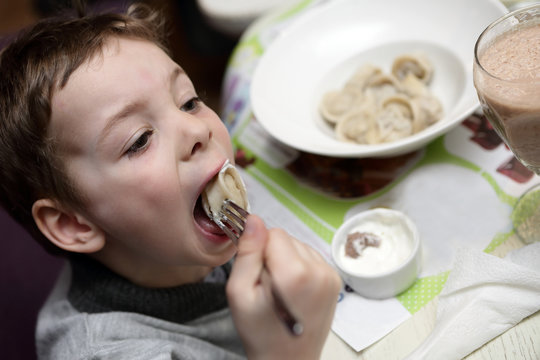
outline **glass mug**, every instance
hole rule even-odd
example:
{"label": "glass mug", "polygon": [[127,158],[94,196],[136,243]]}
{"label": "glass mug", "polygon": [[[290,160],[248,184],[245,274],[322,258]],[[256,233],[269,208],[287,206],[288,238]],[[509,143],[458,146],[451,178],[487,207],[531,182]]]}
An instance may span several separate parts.
{"label": "glass mug", "polygon": [[[540,3],[516,10],[500,18],[487,27],[479,37],[475,46],[473,72],[474,84],[484,113],[498,134],[512,151],[517,159],[536,174],[540,176]],[[529,190],[519,199],[513,214],[514,226],[517,234],[524,242],[529,243],[540,240],[540,187],[536,186]]]}

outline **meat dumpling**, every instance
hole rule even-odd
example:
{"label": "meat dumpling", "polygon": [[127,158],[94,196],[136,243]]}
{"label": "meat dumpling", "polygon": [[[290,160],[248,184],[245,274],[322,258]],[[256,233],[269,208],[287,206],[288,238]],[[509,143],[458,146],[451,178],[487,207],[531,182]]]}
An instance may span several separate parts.
{"label": "meat dumpling", "polygon": [[429,89],[425,83],[423,82],[412,73],[408,73],[400,82],[402,92],[410,97],[414,97],[423,96],[429,93]]}
{"label": "meat dumpling", "polygon": [[371,96],[375,101],[379,105],[385,99],[391,96],[398,94],[400,91],[400,84],[394,76],[385,74],[379,74],[372,77],[366,85],[365,91],[367,95]]}
{"label": "meat dumpling", "polygon": [[360,101],[363,96],[359,90],[352,88],[343,88],[345,89],[330,91],[324,94],[319,108],[322,116],[325,120],[333,124],[337,123],[340,118],[348,112],[352,110],[356,103]]}
{"label": "meat dumpling", "polygon": [[442,106],[440,102],[436,97],[429,93],[414,98],[411,100],[415,103],[417,110],[417,119],[415,125],[415,133],[435,123],[440,120],[443,116],[443,110]]}
{"label": "meat dumpling", "polygon": [[237,169],[227,161],[219,172],[206,186],[202,194],[202,202],[203,208],[207,215],[212,219],[217,219],[224,201],[230,199],[239,206],[246,210],[249,210],[249,206],[246,189],[245,185]]}
{"label": "meat dumpling", "polygon": [[383,71],[379,68],[370,64],[365,64],[356,70],[356,71],[352,76],[346,83],[344,86],[346,88],[352,88],[360,91],[364,91],[365,87],[369,84],[374,77],[383,74]]}
{"label": "meat dumpling", "polygon": [[335,132],[338,139],[342,141],[359,143],[360,144],[374,144],[379,142],[377,136],[374,120],[374,108],[368,105],[359,108],[343,116],[336,125]]}
{"label": "meat dumpling", "polygon": [[427,85],[430,81],[432,76],[433,68],[431,63],[424,54],[405,54],[400,56],[395,59],[392,65],[391,72],[397,79],[401,80],[405,78],[407,74],[411,73],[421,81]]}
{"label": "meat dumpling", "polygon": [[404,138],[413,134],[413,124],[417,115],[415,105],[407,98],[401,95],[397,95],[385,99],[380,110],[375,117],[376,128],[381,142],[388,142],[398,140]]}
{"label": "meat dumpling", "polygon": [[433,71],[431,62],[422,54],[406,54],[396,58],[392,64],[391,73],[385,73],[379,68],[370,64],[366,64],[358,68],[341,89],[327,92],[319,103],[319,112],[324,119],[334,126],[335,135],[338,140],[363,144],[374,144],[395,141],[414,134],[439,121],[443,115],[442,105],[428,87]]}

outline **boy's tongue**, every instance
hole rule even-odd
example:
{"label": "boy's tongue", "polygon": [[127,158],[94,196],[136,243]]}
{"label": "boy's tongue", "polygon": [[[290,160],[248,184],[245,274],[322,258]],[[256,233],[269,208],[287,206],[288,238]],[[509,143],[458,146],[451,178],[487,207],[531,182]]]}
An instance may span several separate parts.
{"label": "boy's tongue", "polygon": [[213,222],[206,214],[202,206],[202,202],[200,196],[196,204],[194,212],[195,221],[205,230],[211,233],[216,234],[224,234],[224,232],[220,229],[218,225]]}

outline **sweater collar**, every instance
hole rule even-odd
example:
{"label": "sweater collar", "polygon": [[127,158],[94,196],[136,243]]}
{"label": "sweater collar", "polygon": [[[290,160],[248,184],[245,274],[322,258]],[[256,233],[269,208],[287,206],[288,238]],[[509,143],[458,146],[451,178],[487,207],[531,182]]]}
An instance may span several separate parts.
{"label": "sweater collar", "polygon": [[223,309],[228,305],[225,293],[225,282],[228,277],[231,267],[229,263],[215,269],[204,281],[167,288],[149,288],[138,286],[113,272],[97,261],[83,255],[78,255],[70,258],[72,273],[72,282],[68,295],[68,300],[78,311],[90,313],[100,313],[116,311],[138,313],[177,323],[185,323],[209,313]]}

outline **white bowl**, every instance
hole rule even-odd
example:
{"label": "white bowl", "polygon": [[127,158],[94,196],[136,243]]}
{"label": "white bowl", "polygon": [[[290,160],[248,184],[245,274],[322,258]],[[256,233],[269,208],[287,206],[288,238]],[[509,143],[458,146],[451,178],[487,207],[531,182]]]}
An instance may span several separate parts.
{"label": "white bowl", "polygon": [[285,3],[286,0],[253,0],[249,1],[241,0],[197,0],[197,5],[207,22],[217,30],[234,37],[240,36],[250,24],[259,17],[273,9]]}
{"label": "white bowl", "polygon": [[[273,137],[294,148],[316,154],[339,157],[363,157],[392,156],[416,150],[452,128],[478,107],[478,101],[472,80],[472,71],[474,43],[484,28],[508,10],[497,0],[460,0],[444,1],[422,0],[382,0],[376,1],[334,0],[322,4],[303,15],[282,31],[266,50],[255,69],[250,92],[254,114],[261,124]],[[367,145],[343,142],[336,139],[332,128],[320,116],[318,106],[322,95],[329,90],[340,88],[358,66],[371,62],[389,73],[391,63],[395,56],[414,51],[424,52],[432,61],[434,68],[434,77],[429,89],[440,99],[444,109],[444,116],[439,122],[412,136],[390,143]]]}
{"label": "white bowl", "polygon": [[[421,269],[421,245],[418,231],[414,223],[400,211],[382,208],[378,208],[359,213],[348,219],[335,233],[332,242],[332,255],[338,271],[345,283],[360,295],[369,298],[381,299],[395,296],[410,287],[416,279]],[[367,247],[359,257],[355,259],[344,255],[344,245],[347,240],[347,235],[355,231],[366,232],[377,236],[381,239],[379,247]],[[402,246],[402,253],[396,250]]]}

